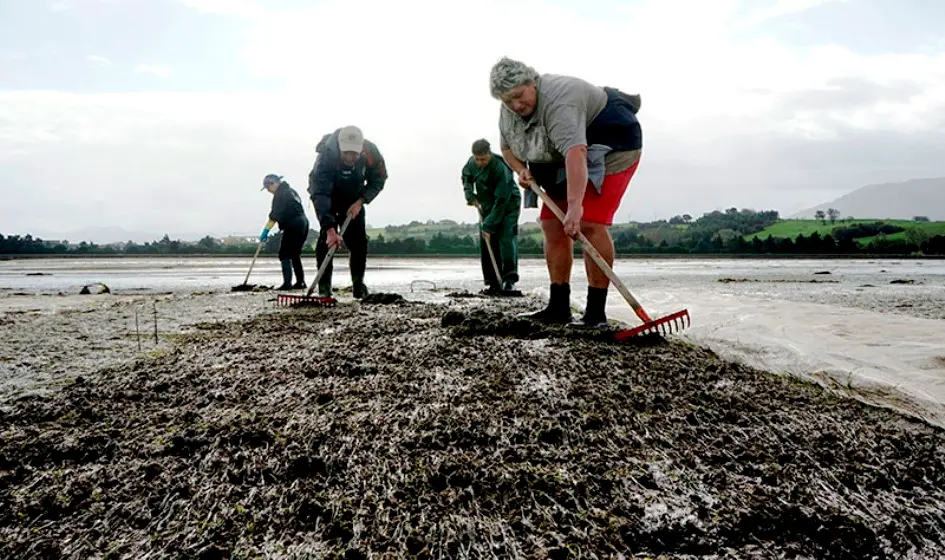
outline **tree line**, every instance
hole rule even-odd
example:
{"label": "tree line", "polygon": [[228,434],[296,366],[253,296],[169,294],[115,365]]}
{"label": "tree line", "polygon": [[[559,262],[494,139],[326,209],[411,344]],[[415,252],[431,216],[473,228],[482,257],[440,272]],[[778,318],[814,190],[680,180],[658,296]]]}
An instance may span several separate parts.
{"label": "tree line", "polygon": [[[671,219],[631,225],[619,225],[614,231],[615,248],[618,254],[752,254],[815,255],[832,254],[945,255],[945,235],[930,236],[922,229],[915,227],[906,228],[883,222],[842,224],[832,228],[828,234],[815,233],[782,238],[770,237],[760,238],[757,233],[780,221],[778,212],[731,208],[725,211],[709,212],[694,221],[690,215],[675,216]],[[167,235],[154,242],[105,245],[83,242],[76,245],[47,242],[31,236],[0,236],[0,255],[129,255],[252,254],[257,245],[250,241],[234,244],[224,244],[209,235],[196,242],[173,240]],[[414,222],[410,224],[385,228],[388,233],[406,232],[411,227],[435,225],[438,231],[432,236],[402,234],[388,237],[382,234],[370,238],[370,253],[380,255],[478,255],[479,239],[475,225]],[[520,255],[542,255],[541,236],[521,234],[518,245]],[[277,253],[282,233],[278,232],[265,241],[264,252]],[[303,252],[313,254],[317,232],[311,229]],[[580,253],[580,245],[575,243],[575,252]],[[869,238],[868,244],[857,242]]]}

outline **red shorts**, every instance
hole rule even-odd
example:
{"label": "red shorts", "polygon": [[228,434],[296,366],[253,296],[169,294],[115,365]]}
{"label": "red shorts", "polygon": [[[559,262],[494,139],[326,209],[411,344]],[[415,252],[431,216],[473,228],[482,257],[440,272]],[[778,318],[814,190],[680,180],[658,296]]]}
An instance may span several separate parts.
{"label": "red shorts", "polygon": [[[622,172],[604,176],[600,195],[590,181],[588,181],[583,202],[583,212],[582,221],[610,226],[623,197],[638,166],[641,158],[638,158],[632,165]],[[557,219],[551,209],[542,204],[538,220]],[[552,199],[565,214],[568,208],[567,200]]]}

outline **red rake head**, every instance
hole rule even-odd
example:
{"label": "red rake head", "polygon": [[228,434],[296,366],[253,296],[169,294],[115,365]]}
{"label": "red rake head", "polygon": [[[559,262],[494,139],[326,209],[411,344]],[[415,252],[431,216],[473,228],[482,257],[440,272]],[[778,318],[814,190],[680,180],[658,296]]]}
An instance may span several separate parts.
{"label": "red rake head", "polygon": [[691,321],[688,310],[683,310],[630,329],[624,330],[617,333],[614,338],[618,341],[637,336],[654,334],[665,335],[680,331],[687,327],[691,326]]}
{"label": "red rake head", "polygon": [[277,296],[277,305],[284,307],[332,307],[338,302],[335,298],[330,296],[324,297],[320,297],[296,295],[287,295],[281,294]]}

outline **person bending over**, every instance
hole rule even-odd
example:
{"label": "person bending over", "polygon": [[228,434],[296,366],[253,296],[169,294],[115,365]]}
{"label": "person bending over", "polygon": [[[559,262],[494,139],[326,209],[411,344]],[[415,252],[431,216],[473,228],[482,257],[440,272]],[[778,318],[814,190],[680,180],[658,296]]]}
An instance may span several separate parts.
{"label": "person bending over", "polygon": [[[515,289],[515,284],[519,279],[517,267],[517,237],[522,198],[516,185],[511,170],[499,154],[492,153],[488,140],[480,139],[472,144],[472,155],[467,161],[461,173],[467,205],[476,206],[480,215],[482,235],[480,246],[481,266],[484,280],[489,292],[510,291]],[[492,247],[501,277],[497,279],[486,243]]]}
{"label": "person bending over", "polygon": [[[269,219],[260,236],[260,241],[265,241],[272,227],[277,223],[282,233],[278,257],[281,264],[283,283],[277,290],[306,289],[301,253],[308,235],[310,223],[305,213],[300,196],[280,175],[270,174],[263,179],[263,190],[268,190],[273,196]],[[296,283],[292,284],[292,274],[294,268]]]}
{"label": "person bending over", "polygon": [[[330,249],[340,247],[343,243],[350,252],[350,271],[354,298],[361,299],[369,293],[364,281],[368,245],[364,205],[370,204],[382,190],[388,177],[385,161],[375,144],[365,139],[360,129],[355,126],[346,126],[323,136],[316,148],[318,155],[309,176],[309,193],[315,208],[320,230],[316,248],[316,259],[320,268]],[[332,263],[329,263],[318,285],[319,296],[326,297],[332,295]],[[342,236],[340,229],[347,216],[353,217],[347,229]]]}
{"label": "person bending over", "polygon": [[[618,207],[638,166],[642,149],[642,130],[636,116],[641,104],[640,95],[630,95],[610,87],[600,87],[573,76],[540,73],[524,63],[504,57],[492,67],[490,75],[490,95],[501,101],[499,125],[503,158],[518,175],[520,185],[526,189],[533,178],[566,215],[563,223],[543,204],[539,217],[544,238],[544,252],[550,279],[550,300],[546,308],[528,316],[541,322],[569,323],[573,320],[570,309],[570,279],[573,257],[573,240],[581,231],[612,267],[614,259],[614,246],[609,230]],[[597,327],[607,325],[605,306],[610,280],[585,251],[584,258],[588,282],[587,304],[582,320],[584,326]]]}

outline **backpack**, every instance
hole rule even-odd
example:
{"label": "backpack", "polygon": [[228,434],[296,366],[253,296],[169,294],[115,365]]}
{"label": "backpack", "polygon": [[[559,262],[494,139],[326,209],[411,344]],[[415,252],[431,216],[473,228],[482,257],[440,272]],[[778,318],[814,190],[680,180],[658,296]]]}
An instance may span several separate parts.
{"label": "backpack", "polygon": [[633,114],[638,114],[642,104],[642,97],[638,94],[628,94],[614,87],[606,86],[602,88],[606,91],[611,91],[617,94],[631,105]]}

